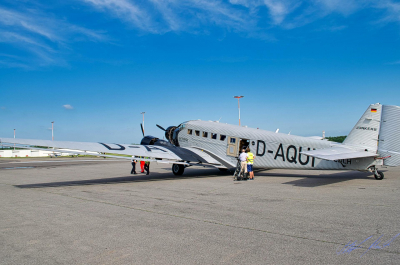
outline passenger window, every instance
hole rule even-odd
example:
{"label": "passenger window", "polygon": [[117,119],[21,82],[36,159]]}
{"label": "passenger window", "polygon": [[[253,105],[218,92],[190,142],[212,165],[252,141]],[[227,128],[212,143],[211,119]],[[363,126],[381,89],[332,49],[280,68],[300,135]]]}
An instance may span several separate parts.
{"label": "passenger window", "polygon": [[213,139],[217,139],[217,134],[213,133],[211,133],[211,138]]}
{"label": "passenger window", "polygon": [[195,130],[195,134],[196,136],[200,136],[200,131],[199,130]]}
{"label": "passenger window", "polygon": [[187,131],[189,135],[192,135],[192,129],[188,129],[188,131]]}
{"label": "passenger window", "polygon": [[226,139],[226,135],[220,135],[220,140],[223,141]]}
{"label": "passenger window", "polygon": [[230,142],[231,144],[235,144],[236,142],[236,138],[230,138]]}
{"label": "passenger window", "polygon": [[203,137],[207,138],[208,136],[208,132],[203,132]]}

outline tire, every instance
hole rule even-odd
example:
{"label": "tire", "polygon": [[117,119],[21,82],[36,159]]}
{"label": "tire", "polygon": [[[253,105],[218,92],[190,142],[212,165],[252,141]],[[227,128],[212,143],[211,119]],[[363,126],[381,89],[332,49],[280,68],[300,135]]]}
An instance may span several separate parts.
{"label": "tire", "polygon": [[380,180],[382,180],[384,177],[384,175],[382,171],[378,171],[374,174],[375,178],[375,179]]}
{"label": "tire", "polygon": [[172,167],[172,171],[174,175],[182,175],[184,172],[184,165],[177,164],[173,164]]}

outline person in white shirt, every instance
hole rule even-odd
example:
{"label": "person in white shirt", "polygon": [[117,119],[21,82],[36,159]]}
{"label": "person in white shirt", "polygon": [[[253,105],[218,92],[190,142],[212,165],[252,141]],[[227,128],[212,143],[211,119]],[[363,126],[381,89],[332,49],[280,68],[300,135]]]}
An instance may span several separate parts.
{"label": "person in white shirt", "polygon": [[247,156],[248,156],[246,152],[245,153],[245,149],[243,149],[241,154],[239,156],[240,163],[241,165],[241,170],[240,172],[241,174],[243,170],[246,175],[247,173]]}

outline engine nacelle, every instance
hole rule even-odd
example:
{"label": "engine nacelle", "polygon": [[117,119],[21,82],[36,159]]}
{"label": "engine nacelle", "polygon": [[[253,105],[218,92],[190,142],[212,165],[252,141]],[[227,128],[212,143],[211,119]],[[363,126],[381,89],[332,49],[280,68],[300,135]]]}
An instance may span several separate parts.
{"label": "engine nacelle", "polygon": [[150,136],[146,136],[142,139],[140,144],[143,145],[148,145],[165,146],[172,146],[172,144],[167,141],[159,139],[159,138],[152,136],[148,135]]}
{"label": "engine nacelle", "polygon": [[142,139],[140,144],[143,145],[154,145],[154,144],[159,138],[153,136],[147,135],[149,136],[146,136]]}

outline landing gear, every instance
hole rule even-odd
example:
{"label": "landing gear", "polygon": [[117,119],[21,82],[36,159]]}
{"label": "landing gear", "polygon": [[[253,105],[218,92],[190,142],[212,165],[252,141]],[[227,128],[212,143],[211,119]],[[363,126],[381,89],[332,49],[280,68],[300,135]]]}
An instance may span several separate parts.
{"label": "landing gear", "polygon": [[234,181],[247,180],[248,178],[248,173],[245,173],[245,172],[241,170],[241,163],[239,159],[234,173],[233,178]]}
{"label": "landing gear", "polygon": [[375,179],[380,180],[382,180],[384,177],[384,175],[382,171],[377,171],[377,169],[374,173]]}
{"label": "landing gear", "polygon": [[372,166],[368,168],[369,171],[374,173],[374,175],[375,179],[380,180],[382,180],[384,177],[384,175],[382,171],[378,171],[378,169],[374,166]]}
{"label": "landing gear", "polygon": [[174,175],[182,175],[184,171],[184,165],[178,164],[173,164],[172,167],[172,171]]}

